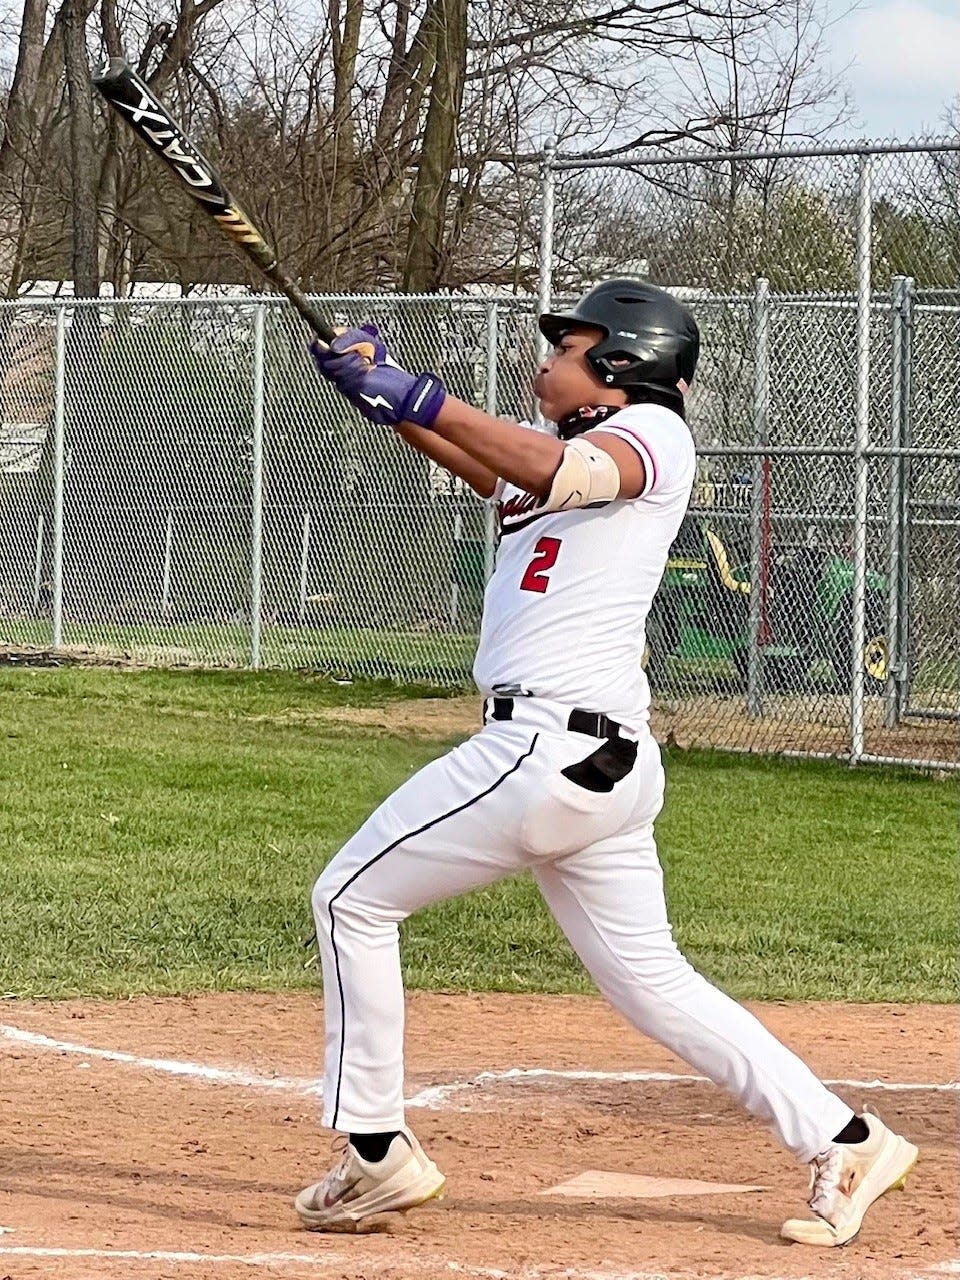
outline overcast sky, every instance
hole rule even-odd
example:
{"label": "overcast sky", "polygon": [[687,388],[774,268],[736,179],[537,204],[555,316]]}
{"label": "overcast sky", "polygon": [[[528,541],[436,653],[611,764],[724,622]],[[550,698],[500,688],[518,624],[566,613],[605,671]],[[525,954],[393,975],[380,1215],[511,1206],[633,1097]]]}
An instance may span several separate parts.
{"label": "overcast sky", "polygon": [[[876,139],[890,137],[904,139],[923,133],[943,133],[943,109],[960,94],[960,0],[863,0],[851,14],[838,20],[829,39],[837,69],[850,62],[846,78],[858,115],[842,132]],[[832,14],[843,14],[850,6],[850,0],[827,0]]]}

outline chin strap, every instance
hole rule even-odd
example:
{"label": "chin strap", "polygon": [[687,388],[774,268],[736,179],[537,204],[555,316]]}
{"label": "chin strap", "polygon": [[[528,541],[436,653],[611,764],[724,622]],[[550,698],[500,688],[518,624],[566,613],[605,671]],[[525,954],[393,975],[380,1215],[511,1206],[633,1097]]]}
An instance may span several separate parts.
{"label": "chin strap", "polygon": [[601,405],[599,406],[584,406],[561,418],[557,424],[558,430],[558,437],[563,440],[569,440],[593,428],[620,411],[623,406]]}

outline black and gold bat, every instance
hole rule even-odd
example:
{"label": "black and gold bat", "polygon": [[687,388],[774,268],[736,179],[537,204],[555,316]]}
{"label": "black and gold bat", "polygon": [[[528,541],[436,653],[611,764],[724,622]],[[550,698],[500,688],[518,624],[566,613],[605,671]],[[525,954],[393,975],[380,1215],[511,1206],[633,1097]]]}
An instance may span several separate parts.
{"label": "black and gold bat", "polygon": [[263,275],[285,295],[317,336],[329,345],[337,334],[279,265],[276,253],[224,184],[220,176],[132,67],[123,58],[112,58],[92,76],[94,86],[140,140],[159,156],[183,188],[212,218],[236,246],[252,259]]}

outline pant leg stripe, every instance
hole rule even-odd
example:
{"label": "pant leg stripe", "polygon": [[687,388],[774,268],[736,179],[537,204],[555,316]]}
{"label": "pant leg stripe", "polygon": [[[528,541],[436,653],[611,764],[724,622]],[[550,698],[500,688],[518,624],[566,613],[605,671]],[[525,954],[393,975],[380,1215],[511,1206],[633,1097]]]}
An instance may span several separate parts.
{"label": "pant leg stripe", "polygon": [[379,852],[354,872],[330,900],[328,907],[331,945],[333,952],[341,1010],[340,1049],[332,1128],[337,1128],[342,1078],[345,1040],[345,1001],[338,952],[336,947],[334,905],[339,897],[367,870],[390,852],[405,842],[438,825],[443,821],[462,812],[490,794],[517,770],[524,761],[532,755],[540,733],[535,733],[529,749],[522,754],[511,767],[482,792],[454,808],[425,823],[413,831],[405,833]]}

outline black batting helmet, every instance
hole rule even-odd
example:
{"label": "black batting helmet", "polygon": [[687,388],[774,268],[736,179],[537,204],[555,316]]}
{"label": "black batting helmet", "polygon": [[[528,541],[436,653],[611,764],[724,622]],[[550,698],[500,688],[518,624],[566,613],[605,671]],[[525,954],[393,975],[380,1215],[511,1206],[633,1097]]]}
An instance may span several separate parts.
{"label": "black batting helmet", "polygon": [[605,337],[585,353],[592,368],[604,385],[623,388],[631,399],[644,399],[634,393],[646,390],[680,399],[692,380],[699,352],[699,330],[690,312],[669,293],[649,284],[629,279],[611,279],[594,286],[569,312],[545,313],[539,317],[539,329],[552,345],[557,345],[565,333],[576,326],[589,325],[603,329]]}

